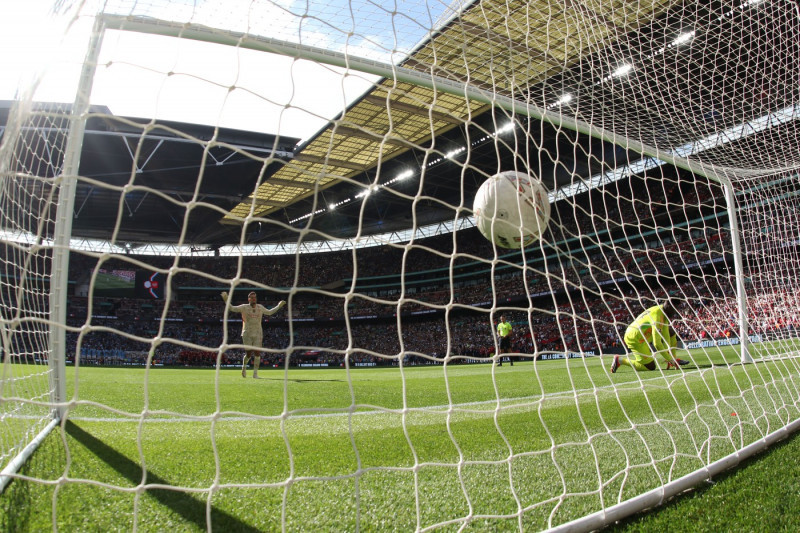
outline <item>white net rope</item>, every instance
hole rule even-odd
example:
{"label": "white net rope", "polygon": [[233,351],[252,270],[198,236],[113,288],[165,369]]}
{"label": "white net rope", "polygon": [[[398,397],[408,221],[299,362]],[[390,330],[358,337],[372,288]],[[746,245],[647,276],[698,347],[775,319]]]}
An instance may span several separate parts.
{"label": "white net rope", "polygon": [[[2,351],[0,460],[5,464],[34,437],[57,406],[66,406],[60,430],[14,479],[9,489],[27,504],[0,516],[4,527],[79,529],[88,515],[97,528],[231,530],[422,530],[461,528],[539,531],[608,512],[637,497],[669,486],[796,424],[799,414],[798,302],[798,14],[789,1],[700,5],[670,2],[586,3],[477,2],[394,5],[260,2],[192,3],[116,2],[58,4],[81,53],[54,79],[70,97],[92,94],[75,197],[65,324],[50,320],[50,261],[57,203],[50,184],[59,174],[72,106],[47,103],[54,65],[6,116],[0,165]],[[522,251],[494,247],[473,228],[470,197],[486,176],[515,169],[538,176],[550,191],[552,212],[546,235]],[[627,352],[623,339],[628,323],[668,297],[677,307],[674,326],[687,367],[668,371],[659,356],[652,371],[609,370],[612,359]],[[268,309],[284,299],[289,305],[264,320],[259,380],[240,378],[246,349],[239,312],[223,306],[220,291],[238,306],[252,291]],[[496,324],[504,316],[514,328],[509,360],[501,356]],[[65,361],[66,398],[54,397],[52,357]],[[67,333],[64,353],[52,354],[52,330]],[[743,340],[755,364],[741,365]],[[84,58],[97,71],[80,79]]]}
{"label": "white net rope", "polygon": [[50,360],[50,298],[51,252],[46,238],[53,225],[52,209],[57,199],[53,197],[51,182],[62,165],[64,140],[63,117],[56,114],[30,112],[20,124],[6,123],[7,130],[15,134],[4,137],[3,158],[0,167],[0,206],[2,231],[4,235],[27,235],[26,242],[0,240],[0,260],[2,264],[0,283],[0,324],[2,367],[0,414],[2,421],[0,441],[0,463],[3,467],[16,457],[43,428],[51,417],[53,406]]}

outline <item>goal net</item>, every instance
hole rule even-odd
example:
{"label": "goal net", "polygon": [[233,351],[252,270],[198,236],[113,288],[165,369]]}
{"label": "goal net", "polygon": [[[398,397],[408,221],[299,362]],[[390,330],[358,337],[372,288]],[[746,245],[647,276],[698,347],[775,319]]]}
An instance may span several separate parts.
{"label": "goal net", "polygon": [[[53,231],[59,195],[53,184],[63,167],[68,124],[63,109],[54,108],[52,113],[29,110],[14,117],[6,116],[0,167],[0,210],[2,214],[0,257],[3,267],[0,282],[0,305],[2,322],[0,350],[4,364],[0,384],[2,390],[2,455],[3,475],[16,469],[54,425],[57,410],[55,393],[63,376],[54,371],[52,332],[61,326],[51,320],[51,310],[58,307],[50,298],[51,280],[54,276]],[[1,475],[0,484],[3,488],[11,478]]]}
{"label": "goal net", "polygon": [[[79,529],[89,520],[99,528],[223,530],[591,530],[660,503],[796,431],[800,423],[799,303],[800,167],[800,18],[793,2],[527,2],[508,0],[461,2],[245,2],[191,3],[114,1],[56,2],[47,17],[18,19],[7,33],[34,48],[38,38],[47,45],[47,63],[0,100],[0,419],[0,525],[7,529]],[[523,249],[500,248],[479,234],[472,211],[474,194],[487,178],[508,169],[530,174],[547,188],[552,211],[545,235]],[[672,369],[660,353],[638,361],[625,339],[629,326],[644,312],[669,301],[679,367]],[[267,312],[253,317],[262,337],[241,334],[251,292]],[[511,324],[510,344],[497,334],[501,319]]]}

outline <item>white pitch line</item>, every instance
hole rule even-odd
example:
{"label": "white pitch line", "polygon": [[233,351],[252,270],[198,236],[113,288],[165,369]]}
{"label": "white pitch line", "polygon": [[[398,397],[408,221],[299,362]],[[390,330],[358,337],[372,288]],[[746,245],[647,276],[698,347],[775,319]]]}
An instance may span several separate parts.
{"label": "white pitch line", "polygon": [[[534,406],[545,400],[572,400],[576,397],[594,394],[598,391],[608,394],[620,389],[639,389],[641,383],[659,381],[663,379],[661,375],[650,378],[595,388],[590,388],[519,397],[427,406],[403,408],[380,408],[364,405],[356,405],[357,411],[346,410],[324,413],[303,413],[303,411],[312,411],[316,409],[300,409],[297,414],[289,414],[237,416],[194,415],[166,417],[155,415],[142,416],[104,417],[91,417],[69,416],[68,420],[83,422],[113,422],[149,423],[153,422],[172,423],[187,422],[240,421],[278,421],[283,418],[302,419],[391,414],[395,415],[407,413],[424,412],[469,411],[470,407],[498,404],[497,408],[483,411],[487,414],[498,410]],[[671,377],[673,382],[685,374],[694,374],[699,370],[690,370]]]}

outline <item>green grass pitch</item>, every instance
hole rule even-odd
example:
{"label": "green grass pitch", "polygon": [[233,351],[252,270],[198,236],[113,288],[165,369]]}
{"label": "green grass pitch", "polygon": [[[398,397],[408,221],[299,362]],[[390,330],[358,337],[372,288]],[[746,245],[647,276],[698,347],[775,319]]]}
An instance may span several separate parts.
{"label": "green grass pitch", "polygon": [[[537,531],[578,518],[696,470],[777,429],[799,416],[796,346],[782,346],[789,358],[742,366],[734,349],[689,354],[693,364],[681,371],[638,373],[625,366],[613,376],[607,372],[609,357],[533,362],[529,360],[494,368],[487,364],[364,369],[261,370],[260,379],[242,378],[238,370],[68,367],[68,394],[72,400],[67,421],[46,440],[0,497],[0,531],[15,531],[185,531],[219,531],[411,531],[419,529],[486,531]],[[630,519],[616,529],[701,531],[704,518],[712,531],[741,517],[743,530],[758,530],[745,508],[734,512],[714,499],[732,483],[724,502],[750,487],[780,505],[797,505],[800,472],[797,437],[765,455],[795,454],[790,467],[746,477],[761,460],[654,512]],[[758,523],[800,530],[800,520],[795,513],[780,519],[768,516]],[[794,500],[779,487],[771,494],[767,484],[782,476],[784,486],[794,476]]]}

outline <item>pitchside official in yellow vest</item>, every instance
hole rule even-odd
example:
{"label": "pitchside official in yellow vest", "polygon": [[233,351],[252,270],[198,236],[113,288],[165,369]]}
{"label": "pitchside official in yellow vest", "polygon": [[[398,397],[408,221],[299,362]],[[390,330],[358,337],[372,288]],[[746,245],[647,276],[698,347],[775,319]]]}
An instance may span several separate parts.
{"label": "pitchside official in yellow vest", "polygon": [[611,366],[611,372],[615,373],[620,365],[628,365],[639,371],[656,369],[655,355],[661,356],[667,364],[667,368],[677,368],[690,362],[674,358],[674,350],[677,345],[677,337],[670,323],[670,318],[674,315],[676,310],[671,302],[668,301],[662,304],[651,307],[639,315],[633,323],[629,325],[624,336],[624,341],[634,358],[616,355]]}
{"label": "pitchside official in yellow vest", "polygon": [[[502,366],[503,362],[503,355],[509,353],[511,350],[511,340],[512,324],[506,321],[505,316],[501,316],[500,321],[497,326],[497,332],[500,339],[499,346],[498,366]],[[513,360],[509,356],[508,358],[510,365],[513,366]]]}

